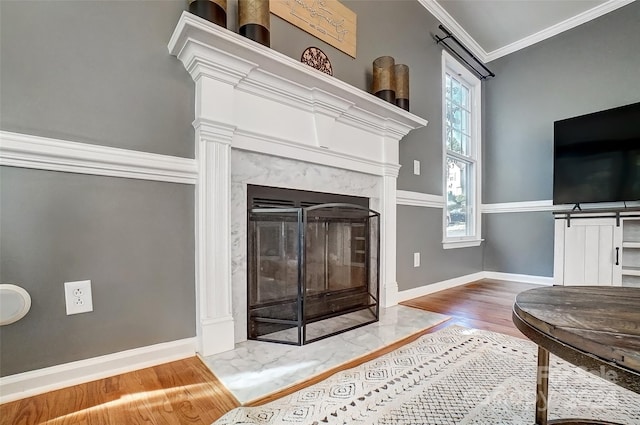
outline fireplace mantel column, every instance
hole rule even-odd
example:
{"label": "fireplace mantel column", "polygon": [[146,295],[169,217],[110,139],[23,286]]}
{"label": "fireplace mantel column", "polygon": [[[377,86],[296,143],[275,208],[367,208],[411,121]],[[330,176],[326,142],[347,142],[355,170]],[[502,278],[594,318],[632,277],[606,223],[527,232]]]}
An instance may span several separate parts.
{"label": "fireplace mantel column", "polygon": [[396,166],[386,165],[383,177],[381,211],[381,268],[380,272],[381,276],[381,298],[380,302],[383,307],[390,307],[397,304],[398,291],[398,287],[396,275],[396,261],[397,229],[396,212],[397,206],[396,202],[397,180],[400,166]]}
{"label": "fireplace mantel column", "polygon": [[231,109],[227,106],[233,102],[234,85],[200,73],[195,77],[196,85],[196,119],[193,124],[196,131],[196,157],[199,169],[199,177],[197,182],[196,213],[196,281],[198,320],[197,327],[198,351],[201,355],[206,356],[233,349],[235,340],[232,310],[231,233],[231,145],[235,129]]}

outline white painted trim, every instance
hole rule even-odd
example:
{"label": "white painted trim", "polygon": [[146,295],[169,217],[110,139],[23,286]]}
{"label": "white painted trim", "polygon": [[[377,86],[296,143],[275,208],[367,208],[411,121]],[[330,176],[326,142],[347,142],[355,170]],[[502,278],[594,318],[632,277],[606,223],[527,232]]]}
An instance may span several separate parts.
{"label": "white painted trim", "polygon": [[443,281],[407,290],[399,291],[397,296],[398,302],[402,302],[419,297],[470,283],[484,279],[488,279],[512,281],[549,286],[554,285],[554,279],[551,277],[528,275],[486,271],[482,271],[475,273],[458,277]]}
{"label": "white painted trim", "polygon": [[540,285],[551,286],[554,284],[554,278],[552,277],[538,276],[532,275],[516,274],[499,272],[485,271],[484,276],[485,279],[489,279],[520,282]]}
{"label": "white painted trim", "polygon": [[377,161],[337,151],[306,145],[276,137],[262,134],[252,133],[242,130],[236,130],[232,144],[232,148],[282,157],[284,158],[325,165],[330,164],[334,167],[380,176],[391,174],[397,177],[400,169],[400,164]]}
{"label": "white painted trim", "polygon": [[440,291],[467,284],[484,278],[484,271],[475,273],[450,279],[443,281],[422,286],[406,290],[399,291],[397,297],[398,302],[401,302]]}
{"label": "white painted trim", "polygon": [[486,63],[507,55],[514,52],[525,48],[597,18],[633,2],[635,0],[610,0],[584,12],[507,45],[489,52],[483,49],[477,41],[470,35],[466,31],[436,0],[417,0],[424,7],[449,30],[455,35],[458,40],[483,62]]}
{"label": "white painted trim", "polygon": [[[527,201],[502,203],[482,204],[481,209],[482,214],[499,213],[535,212],[554,211],[562,211],[571,212],[573,205],[569,204],[554,205],[552,200],[539,200],[537,201]],[[581,204],[583,211],[589,211],[597,214],[599,209],[623,208],[623,202],[608,202],[601,203]],[[640,201],[630,201],[626,203],[627,207],[636,207],[640,206]]]}
{"label": "white painted trim", "polygon": [[443,249],[452,249],[472,247],[480,246],[484,239],[473,239],[453,240],[449,239],[449,240],[442,241]]}
{"label": "white painted trim", "polygon": [[197,177],[197,167],[194,159],[157,154],[43,137],[0,130],[0,165],[43,170],[148,180],[189,184],[195,184]]}
{"label": "white painted trim", "polygon": [[503,203],[481,204],[481,211],[483,214],[494,213],[503,213],[526,212],[547,211],[551,211],[559,208],[560,206],[554,206],[551,200],[541,200],[537,201],[531,201],[513,202]]}
{"label": "white painted trim", "polygon": [[473,224],[473,234],[465,237],[462,244],[460,238],[447,237],[447,209],[443,209],[442,220],[443,243],[444,249],[474,246],[479,246],[482,239],[482,217],[481,213],[482,197],[482,85],[480,79],[466,68],[447,51],[442,50],[441,71],[442,127],[442,189],[445,200],[447,195],[447,171],[446,126],[446,77],[447,71],[452,71],[469,86],[471,98],[471,138],[470,155],[459,155],[473,164],[473,188],[468,190],[467,196],[474,219]]}
{"label": "white painted trim", "polygon": [[435,0],[418,0],[418,2],[430,12],[437,19],[466,47],[479,59],[483,62],[486,62],[487,52],[478,44],[474,38],[469,35],[463,27]]}
{"label": "white painted trim", "polygon": [[547,39],[597,18],[633,2],[635,0],[610,0],[606,2],[563,21],[510,44],[487,53],[483,58],[483,62],[489,62]]}
{"label": "white painted trim", "polygon": [[411,191],[397,190],[396,195],[397,201],[397,205],[411,206],[435,208],[444,208],[445,204],[444,197],[441,195],[437,195]]}
{"label": "white painted trim", "polygon": [[8,376],[0,378],[0,403],[4,403],[70,386],[108,377],[194,356],[196,351],[196,338],[187,338],[179,340],[152,345],[68,363]]}

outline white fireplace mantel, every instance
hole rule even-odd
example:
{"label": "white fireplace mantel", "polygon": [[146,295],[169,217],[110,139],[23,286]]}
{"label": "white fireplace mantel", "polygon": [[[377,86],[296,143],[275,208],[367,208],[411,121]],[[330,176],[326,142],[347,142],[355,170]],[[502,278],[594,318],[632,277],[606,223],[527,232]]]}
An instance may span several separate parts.
{"label": "white fireplace mantel", "polygon": [[399,167],[399,142],[409,131],[426,125],[427,121],[350,85],[275,51],[184,11],[169,42],[169,52],[181,60],[195,82],[196,98],[194,127],[198,170],[196,206],[196,279],[198,352],[204,356],[232,349],[234,345],[234,328],[232,308],[231,268],[231,150],[235,149],[363,173],[380,180],[381,246],[381,305],[390,306],[396,304],[396,183]]}

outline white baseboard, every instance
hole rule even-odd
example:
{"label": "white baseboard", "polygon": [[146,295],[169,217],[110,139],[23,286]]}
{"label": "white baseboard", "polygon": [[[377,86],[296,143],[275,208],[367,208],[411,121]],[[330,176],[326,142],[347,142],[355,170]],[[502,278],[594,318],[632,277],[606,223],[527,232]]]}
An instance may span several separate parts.
{"label": "white baseboard", "polygon": [[196,351],[196,338],[188,338],[180,340],[157,344],[92,358],[8,376],[0,378],[0,404],[75,385],[124,373],[194,356]]}
{"label": "white baseboard", "polygon": [[537,276],[533,275],[515,274],[489,271],[485,271],[484,274],[485,274],[484,278],[487,279],[514,281],[526,283],[550,286],[554,285],[554,278],[552,277]]}
{"label": "white baseboard", "polygon": [[406,301],[415,298],[458,286],[464,285],[484,278],[484,271],[475,273],[450,279],[443,281],[407,290],[399,291],[397,297],[398,302]]}
{"label": "white baseboard", "polygon": [[528,275],[486,271],[479,272],[427,285],[398,292],[398,302],[401,302],[440,291],[463,285],[483,279],[488,279],[512,281],[534,284],[552,286],[554,283],[554,277],[548,277]]}

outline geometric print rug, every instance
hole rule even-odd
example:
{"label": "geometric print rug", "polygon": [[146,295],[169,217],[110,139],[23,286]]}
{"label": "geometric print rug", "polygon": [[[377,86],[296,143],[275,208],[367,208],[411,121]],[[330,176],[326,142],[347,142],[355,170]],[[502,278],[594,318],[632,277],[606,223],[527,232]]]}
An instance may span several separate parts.
{"label": "geometric print rug", "polygon": [[[432,334],[428,334],[389,353],[351,369],[339,372],[320,382],[262,406],[236,408],[217,420],[214,425],[247,424],[274,425],[313,424],[379,424],[384,425],[429,424],[439,425],[462,424],[533,424],[535,416],[535,390],[537,363],[537,346],[529,341],[493,332],[469,329],[458,326],[451,326]],[[581,418],[596,419],[630,425],[640,425],[640,396],[551,355],[550,361],[549,382],[549,419],[568,418]]]}

